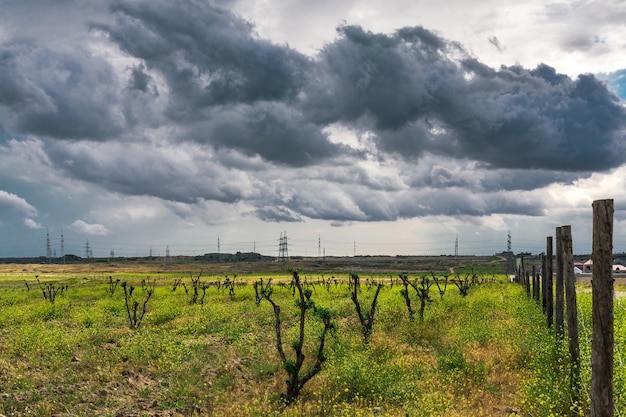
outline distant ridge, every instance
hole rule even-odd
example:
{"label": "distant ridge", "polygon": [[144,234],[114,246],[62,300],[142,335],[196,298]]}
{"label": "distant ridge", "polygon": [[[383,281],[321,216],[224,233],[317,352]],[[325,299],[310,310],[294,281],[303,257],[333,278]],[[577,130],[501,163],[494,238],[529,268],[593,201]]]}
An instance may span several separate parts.
{"label": "distant ridge", "polygon": [[[125,257],[99,257],[85,258],[71,254],[68,254],[63,257],[57,257],[49,258],[44,256],[36,257],[20,257],[0,258],[0,263],[7,264],[63,264],[61,263],[70,264],[90,262],[93,263],[108,262],[113,260],[118,261],[144,261],[146,262],[155,261],[163,262],[168,260],[165,256]],[[266,256],[252,252],[243,253],[238,251],[234,254],[226,253],[208,253],[203,255],[189,256],[173,256],[169,259],[177,262],[181,261],[226,263],[235,262],[249,262],[272,261],[275,257]]]}

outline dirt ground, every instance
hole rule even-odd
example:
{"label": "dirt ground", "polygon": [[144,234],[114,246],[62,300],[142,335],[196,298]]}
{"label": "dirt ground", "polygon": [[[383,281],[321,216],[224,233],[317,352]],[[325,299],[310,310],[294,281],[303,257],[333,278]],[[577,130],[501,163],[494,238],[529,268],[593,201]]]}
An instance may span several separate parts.
{"label": "dirt ground", "polygon": [[506,259],[502,256],[380,256],[351,257],[293,257],[282,260],[267,257],[256,261],[234,261],[230,262],[199,260],[195,258],[180,257],[171,259],[166,262],[164,258],[144,258],[136,259],[116,258],[111,260],[103,259],[95,259],[70,263],[3,263],[0,259],[0,275],[17,274],[26,276],[55,274],[120,273],[185,273],[201,271],[205,274],[223,274],[271,272],[285,272],[289,267],[301,270],[306,273],[335,273],[348,272],[386,274],[409,273],[466,273],[473,270],[478,273],[505,273]]}

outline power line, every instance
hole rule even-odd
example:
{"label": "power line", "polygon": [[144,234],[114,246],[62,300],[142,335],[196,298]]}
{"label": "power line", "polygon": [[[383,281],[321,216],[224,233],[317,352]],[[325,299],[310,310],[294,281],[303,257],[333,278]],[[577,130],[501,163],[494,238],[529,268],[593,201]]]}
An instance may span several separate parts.
{"label": "power line", "polygon": [[[134,241],[117,242],[91,235],[88,240],[78,235],[61,230],[61,247],[60,256],[65,257],[69,254],[82,255],[86,257],[108,257],[111,248],[115,248],[116,255],[123,257],[135,257],[148,256],[151,248],[154,255],[165,254],[169,248],[170,256],[192,256],[215,252],[215,246],[187,241],[180,243],[167,242],[167,248],[164,242],[156,247],[148,242]],[[429,256],[455,254],[489,254],[501,252],[502,231],[497,238],[498,232],[473,236],[461,242],[458,235],[454,239],[454,251],[450,251],[449,244],[445,244],[445,239],[437,240],[403,239],[399,241],[359,241],[360,247],[359,253],[363,255],[380,255],[384,256],[405,255],[425,255]],[[322,247],[320,234],[316,243],[314,238],[294,239],[282,231],[279,239],[243,240],[235,242],[221,242],[221,236],[217,236],[217,253],[249,252],[251,247],[255,253],[270,256],[275,253],[278,240],[278,254],[280,258],[287,258],[291,255],[306,256],[356,256],[356,240],[326,240]],[[46,245],[45,255],[51,257],[53,249],[52,236],[47,229],[44,243],[42,233],[32,240],[18,235],[2,235],[0,241],[0,257],[38,256],[34,248]],[[535,251],[532,239],[522,239],[522,250]],[[507,234],[507,247],[512,240],[510,230]]]}

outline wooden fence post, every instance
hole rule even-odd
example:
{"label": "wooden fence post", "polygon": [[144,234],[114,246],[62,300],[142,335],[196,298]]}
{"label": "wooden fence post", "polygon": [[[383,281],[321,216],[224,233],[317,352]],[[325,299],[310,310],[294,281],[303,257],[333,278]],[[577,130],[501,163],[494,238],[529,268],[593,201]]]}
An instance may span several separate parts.
{"label": "wooden fence post", "polygon": [[545,253],[542,253],[542,260],[541,283],[541,298],[542,310],[544,314],[546,314],[547,308],[547,295],[546,291],[547,281],[546,276],[547,276],[546,272],[547,266],[546,257]]}
{"label": "wooden fence post", "polygon": [[547,326],[550,327],[553,325],[554,311],[554,306],[553,299],[554,301],[553,286],[553,236],[548,236],[546,240],[546,292],[546,312]]}
{"label": "wooden fence post", "polygon": [[563,258],[563,272],[565,284],[567,320],[568,340],[568,344],[570,360],[570,376],[571,386],[574,402],[580,398],[580,388],[581,384],[580,377],[580,354],[577,311],[576,286],[575,288],[576,278],[574,270],[573,246],[572,242],[571,225],[562,226],[561,231]]}
{"label": "wooden fence post", "polygon": [[519,275],[520,279],[519,283],[523,286],[525,285],[525,280],[524,282],[525,276],[525,270],[524,259],[523,255],[520,256],[520,260]]}
{"label": "wooden fence post", "polygon": [[538,302],[540,298],[539,277],[536,271],[536,266],[534,265],[532,266],[533,284],[533,297],[537,303]]}
{"label": "wooden fence post", "polygon": [[556,291],[555,314],[555,334],[558,339],[562,338],[564,333],[564,293],[563,264],[562,235],[562,228],[557,226],[556,231]]}
{"label": "wooden fence post", "polygon": [[608,200],[597,200],[593,202],[593,229],[592,252],[593,269],[592,280],[592,351],[591,364],[592,368],[591,381],[591,417],[606,417],[613,416],[614,409],[613,390],[614,332],[614,315],[613,299],[614,293],[612,272],[613,254],[613,220],[614,210],[613,199]]}

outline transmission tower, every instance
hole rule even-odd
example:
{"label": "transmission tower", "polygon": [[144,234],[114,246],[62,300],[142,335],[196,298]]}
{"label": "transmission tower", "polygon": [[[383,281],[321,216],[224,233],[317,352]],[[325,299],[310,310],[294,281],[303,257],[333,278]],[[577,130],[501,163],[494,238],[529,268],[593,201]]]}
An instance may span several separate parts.
{"label": "transmission tower", "polygon": [[511,236],[511,232],[512,231],[508,230],[507,245],[507,252],[512,252],[512,246],[511,242],[512,242]]}
{"label": "transmission tower", "polygon": [[458,257],[458,236],[457,234],[455,241],[455,257]]}
{"label": "transmission tower", "polygon": [[318,235],[318,255],[316,256],[320,257],[321,255],[321,236]]}
{"label": "transmission tower", "polygon": [[61,231],[61,255],[63,264],[65,264],[65,257],[64,242],[64,238],[63,231]]}
{"label": "transmission tower", "polygon": [[49,262],[51,262],[51,258],[52,256],[49,231],[50,230],[46,229],[46,249],[47,247],[46,255],[48,259]]}
{"label": "transmission tower", "polygon": [[220,254],[220,238],[218,234],[217,241],[217,253]]}
{"label": "transmission tower", "polygon": [[279,258],[285,261],[288,257],[288,244],[286,230],[283,234],[282,231],[280,236],[279,243]]}
{"label": "transmission tower", "polygon": [[169,245],[167,245],[166,248],[166,262],[167,264],[170,260],[170,252]]}
{"label": "transmission tower", "polygon": [[86,240],[85,249],[85,258],[90,258],[91,250],[88,239]]}
{"label": "transmission tower", "polygon": [[515,257],[512,251],[512,245],[511,232],[512,231],[508,230],[507,241],[507,261],[506,272],[510,275],[515,273],[516,271],[516,264]]}

